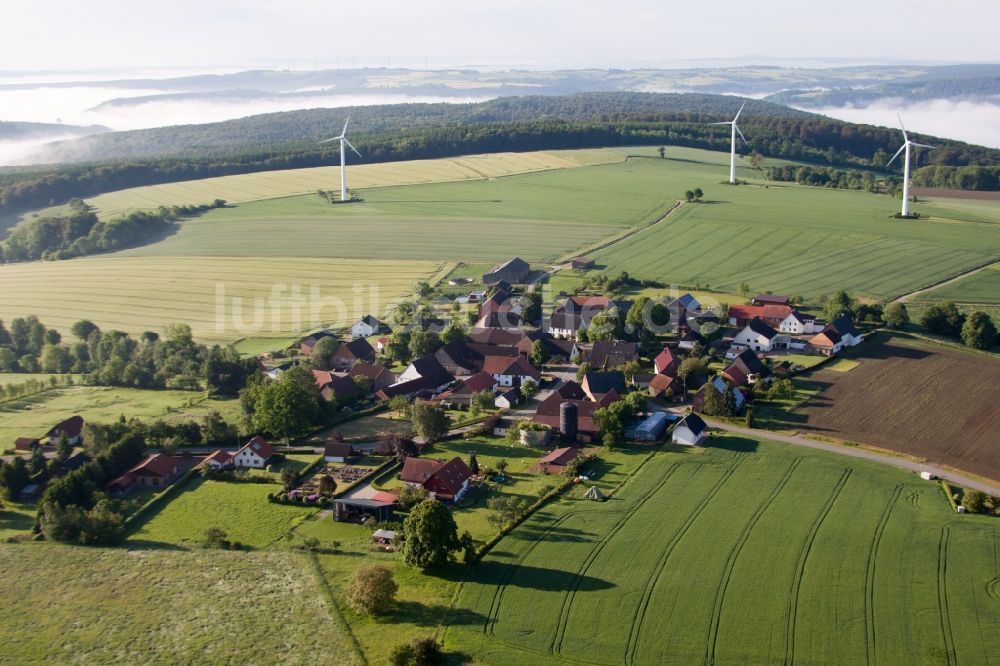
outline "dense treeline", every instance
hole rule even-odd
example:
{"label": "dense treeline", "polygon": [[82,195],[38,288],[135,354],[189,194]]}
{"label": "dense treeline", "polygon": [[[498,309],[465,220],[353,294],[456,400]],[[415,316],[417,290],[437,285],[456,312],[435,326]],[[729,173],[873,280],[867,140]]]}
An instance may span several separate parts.
{"label": "dense treeline", "polygon": [[222,199],[210,205],[161,207],[155,212],[138,211],[120,218],[102,220],[81,200],[77,198],[70,201],[68,215],[33,218],[17,226],[0,246],[0,262],[9,263],[42,259],[64,259],[133,247],[147,243],[166,232],[175,220],[225,205]]}
{"label": "dense treeline", "polygon": [[859,190],[876,191],[878,182],[874,174],[868,171],[850,170],[844,170],[827,167],[785,165],[780,167],[769,167],[765,169],[766,177],[770,180],[782,182],[794,182],[809,186]]}
{"label": "dense treeline", "polygon": [[[337,132],[347,112],[357,133],[352,139],[368,163],[446,157],[469,153],[631,145],[676,145],[728,151],[729,135],[725,128],[705,124],[732,117],[742,100],[731,96],[598,93],[551,97],[508,97],[477,104],[413,104],[312,110],[263,115],[219,123],[107,134],[89,138],[86,159],[115,159],[120,161],[97,164],[12,169],[0,174],[0,211],[24,210],[122,188],[241,173],[328,165],[338,163],[336,149],[315,144],[317,139]],[[833,166],[883,169],[900,142],[897,130],[851,124],[750,99],[745,110],[743,128],[754,149],[766,155]],[[914,135],[915,140],[933,141],[939,150],[918,152],[917,165],[1000,165],[1000,151],[958,142]]]}
{"label": "dense treeline", "polygon": [[982,190],[993,191],[1000,190],[1000,166],[927,166],[917,169],[912,175],[912,182],[915,186],[971,190]]}
{"label": "dense treeline", "polygon": [[121,331],[102,331],[90,321],[82,320],[72,326],[72,342],[66,342],[59,331],[47,328],[36,316],[12,319],[9,330],[0,320],[0,372],[19,372],[76,373],[83,374],[85,383],[140,388],[207,389],[211,394],[234,396],[242,389],[248,377],[257,370],[253,360],[241,359],[233,348],[216,346],[208,347],[194,342],[188,324],[169,325],[164,340],[156,332],[146,332],[136,339]]}

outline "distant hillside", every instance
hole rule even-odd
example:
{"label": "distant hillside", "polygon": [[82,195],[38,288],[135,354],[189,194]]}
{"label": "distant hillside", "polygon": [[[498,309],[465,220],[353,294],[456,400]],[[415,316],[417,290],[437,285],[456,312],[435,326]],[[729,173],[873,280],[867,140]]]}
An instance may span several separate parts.
{"label": "distant hillside", "polygon": [[[214,158],[222,155],[298,151],[328,151],[315,147],[318,141],[338,133],[346,117],[351,116],[352,141],[357,145],[371,135],[420,129],[481,124],[559,121],[564,123],[633,120],[655,122],[713,120],[734,115],[743,100],[729,96],[695,94],[587,93],[562,96],[504,97],[476,104],[403,104],[303,110],[259,115],[217,123],[177,126],[112,133],[80,140],[58,142],[46,147],[43,161],[77,162],[159,157]],[[772,103],[749,100],[745,111],[746,117],[809,118],[810,114]]]}
{"label": "distant hillside", "polygon": [[[111,133],[50,145],[62,158],[75,164],[0,169],[0,212],[29,209],[122,188],[232,174],[338,164],[337,146],[317,142],[339,132],[345,117],[351,114],[351,140],[364,157],[351,160],[371,163],[483,153],[637,145],[677,145],[716,150],[730,150],[729,128],[709,123],[730,119],[746,101],[740,125],[750,144],[740,151],[829,166],[882,169],[899,144],[899,130],[848,123],[770,103],[724,95],[629,93],[618,92],[547,96],[507,97],[476,104],[410,104],[296,111],[254,116],[226,122]],[[933,143],[939,150],[917,152],[916,167],[1000,166],[1000,151],[920,134],[914,139]]]}
{"label": "distant hillside", "polygon": [[44,139],[48,137],[64,137],[71,134],[82,136],[110,132],[109,128],[98,125],[82,126],[50,123],[14,122],[0,121],[0,141],[17,141],[39,139]]}

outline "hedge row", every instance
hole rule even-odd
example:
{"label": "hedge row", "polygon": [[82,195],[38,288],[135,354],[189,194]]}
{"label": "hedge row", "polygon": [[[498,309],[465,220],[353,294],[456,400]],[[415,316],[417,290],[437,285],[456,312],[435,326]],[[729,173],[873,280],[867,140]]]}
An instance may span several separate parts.
{"label": "hedge row", "polygon": [[566,489],[574,485],[572,479],[566,479],[563,483],[557,486],[545,495],[536,500],[522,515],[503,528],[485,543],[475,550],[473,557],[470,563],[479,561],[508,534],[522,523],[551,499],[557,497],[566,491]]}

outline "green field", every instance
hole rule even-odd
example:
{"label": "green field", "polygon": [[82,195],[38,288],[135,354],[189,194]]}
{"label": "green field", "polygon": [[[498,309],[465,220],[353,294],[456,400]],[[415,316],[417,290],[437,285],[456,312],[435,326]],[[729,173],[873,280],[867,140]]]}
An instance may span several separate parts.
{"label": "green field", "polygon": [[[209,203],[217,197],[235,203],[313,193],[321,189],[340,189],[340,167],[334,166],[252,173],[133,188],[108,193],[86,200],[103,215],[113,215],[137,209],[151,209],[163,205],[193,205]],[[544,170],[573,168],[585,165],[622,161],[623,153],[609,149],[517,153],[500,153],[431,160],[407,161],[377,164],[348,165],[349,188],[367,189],[385,186],[490,179],[515,174]]]}
{"label": "green field", "polygon": [[203,393],[177,390],[155,390],[86,386],[57,388],[0,405],[0,449],[12,447],[15,439],[24,436],[40,436],[57,424],[73,415],[80,415],[87,421],[108,423],[116,420],[122,415],[146,420],[160,418],[173,421],[189,419],[200,419],[210,411],[216,410],[229,420],[235,420],[240,409],[238,400],[226,400],[206,399]]}
{"label": "green field", "polygon": [[942,301],[952,301],[965,304],[979,304],[1000,305],[1000,264],[996,264],[985,269],[950,283],[920,294],[914,298],[914,302],[927,303]]}
{"label": "green field", "polygon": [[240,483],[204,480],[199,477],[191,481],[165,505],[146,520],[131,537],[132,541],[154,545],[171,544],[192,546],[202,541],[205,529],[218,527],[226,531],[230,539],[257,548],[264,548],[283,538],[302,520],[316,509],[270,503],[265,496],[270,492],[280,491],[280,484],[262,483]]}
{"label": "green field", "polygon": [[54,376],[58,382],[63,382],[66,377],[73,377],[76,381],[81,376],[77,375],[51,374],[49,373],[0,373],[0,386],[7,386],[13,384],[18,384],[26,382],[30,380],[41,380],[48,383]]}
{"label": "green field", "polygon": [[[439,263],[303,258],[162,257],[129,257],[121,254],[64,261],[0,265],[0,312],[5,320],[34,313],[48,326],[61,330],[67,336],[73,322],[87,317],[105,329],[118,329],[133,333],[151,330],[162,331],[167,324],[182,322],[190,324],[196,337],[202,340],[229,341],[245,335],[281,337],[339,320],[343,326],[369,312],[381,313],[389,302],[411,291],[415,283],[432,275],[439,267]],[[289,298],[293,286],[299,289],[305,304]],[[344,316],[330,301],[336,299],[345,306]],[[311,298],[314,284],[318,290],[318,299]],[[218,308],[220,289],[225,307]],[[235,299],[242,299],[239,317]]]}
{"label": "green field", "polygon": [[595,504],[573,498],[550,505],[519,527],[470,573],[457,600],[455,614],[475,620],[451,625],[446,631],[446,646],[488,664],[565,663],[869,664],[988,663],[1000,650],[1000,606],[997,589],[1000,525],[990,518],[954,515],[938,485],[889,468],[777,444],[719,436],[702,455],[661,454],[651,459],[608,503]]}
{"label": "green field", "polygon": [[889,218],[891,199],[867,193],[792,186],[734,187],[715,185],[706,188],[706,203],[687,206],[655,226],[592,256],[612,273],[625,269],[633,276],[687,284],[706,284],[717,290],[735,291],[744,281],[753,289],[810,296],[846,288],[851,293],[879,298],[894,297],[1000,258],[1000,225],[935,217],[903,221]]}
{"label": "green field", "polygon": [[305,556],[285,552],[251,552],[140,550],[85,548],[43,543],[0,546],[0,641],[5,646],[0,661],[19,664],[50,663],[79,664],[138,663],[170,663],[315,664],[319,654],[331,663],[353,663],[347,639],[334,623],[330,609],[317,589],[316,578]]}

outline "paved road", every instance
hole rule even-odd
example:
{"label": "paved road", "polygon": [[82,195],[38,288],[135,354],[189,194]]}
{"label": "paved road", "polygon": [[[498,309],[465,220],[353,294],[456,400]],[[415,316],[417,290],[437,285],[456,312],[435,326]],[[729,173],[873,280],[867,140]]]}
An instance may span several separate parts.
{"label": "paved road", "polygon": [[825,443],[803,437],[783,435],[765,430],[742,427],[705,418],[706,423],[716,428],[730,432],[782,442],[852,457],[865,459],[918,473],[926,471],[957,485],[978,490],[993,495],[1000,495],[1000,486],[994,485],[966,477],[930,464],[913,462],[905,459],[876,453],[863,449]]}
{"label": "paved road", "polygon": [[902,295],[895,299],[898,302],[905,303],[911,300],[915,297],[919,295],[963,279],[981,271],[995,267],[999,262],[995,262],[960,274],[956,276],[915,291]]}

